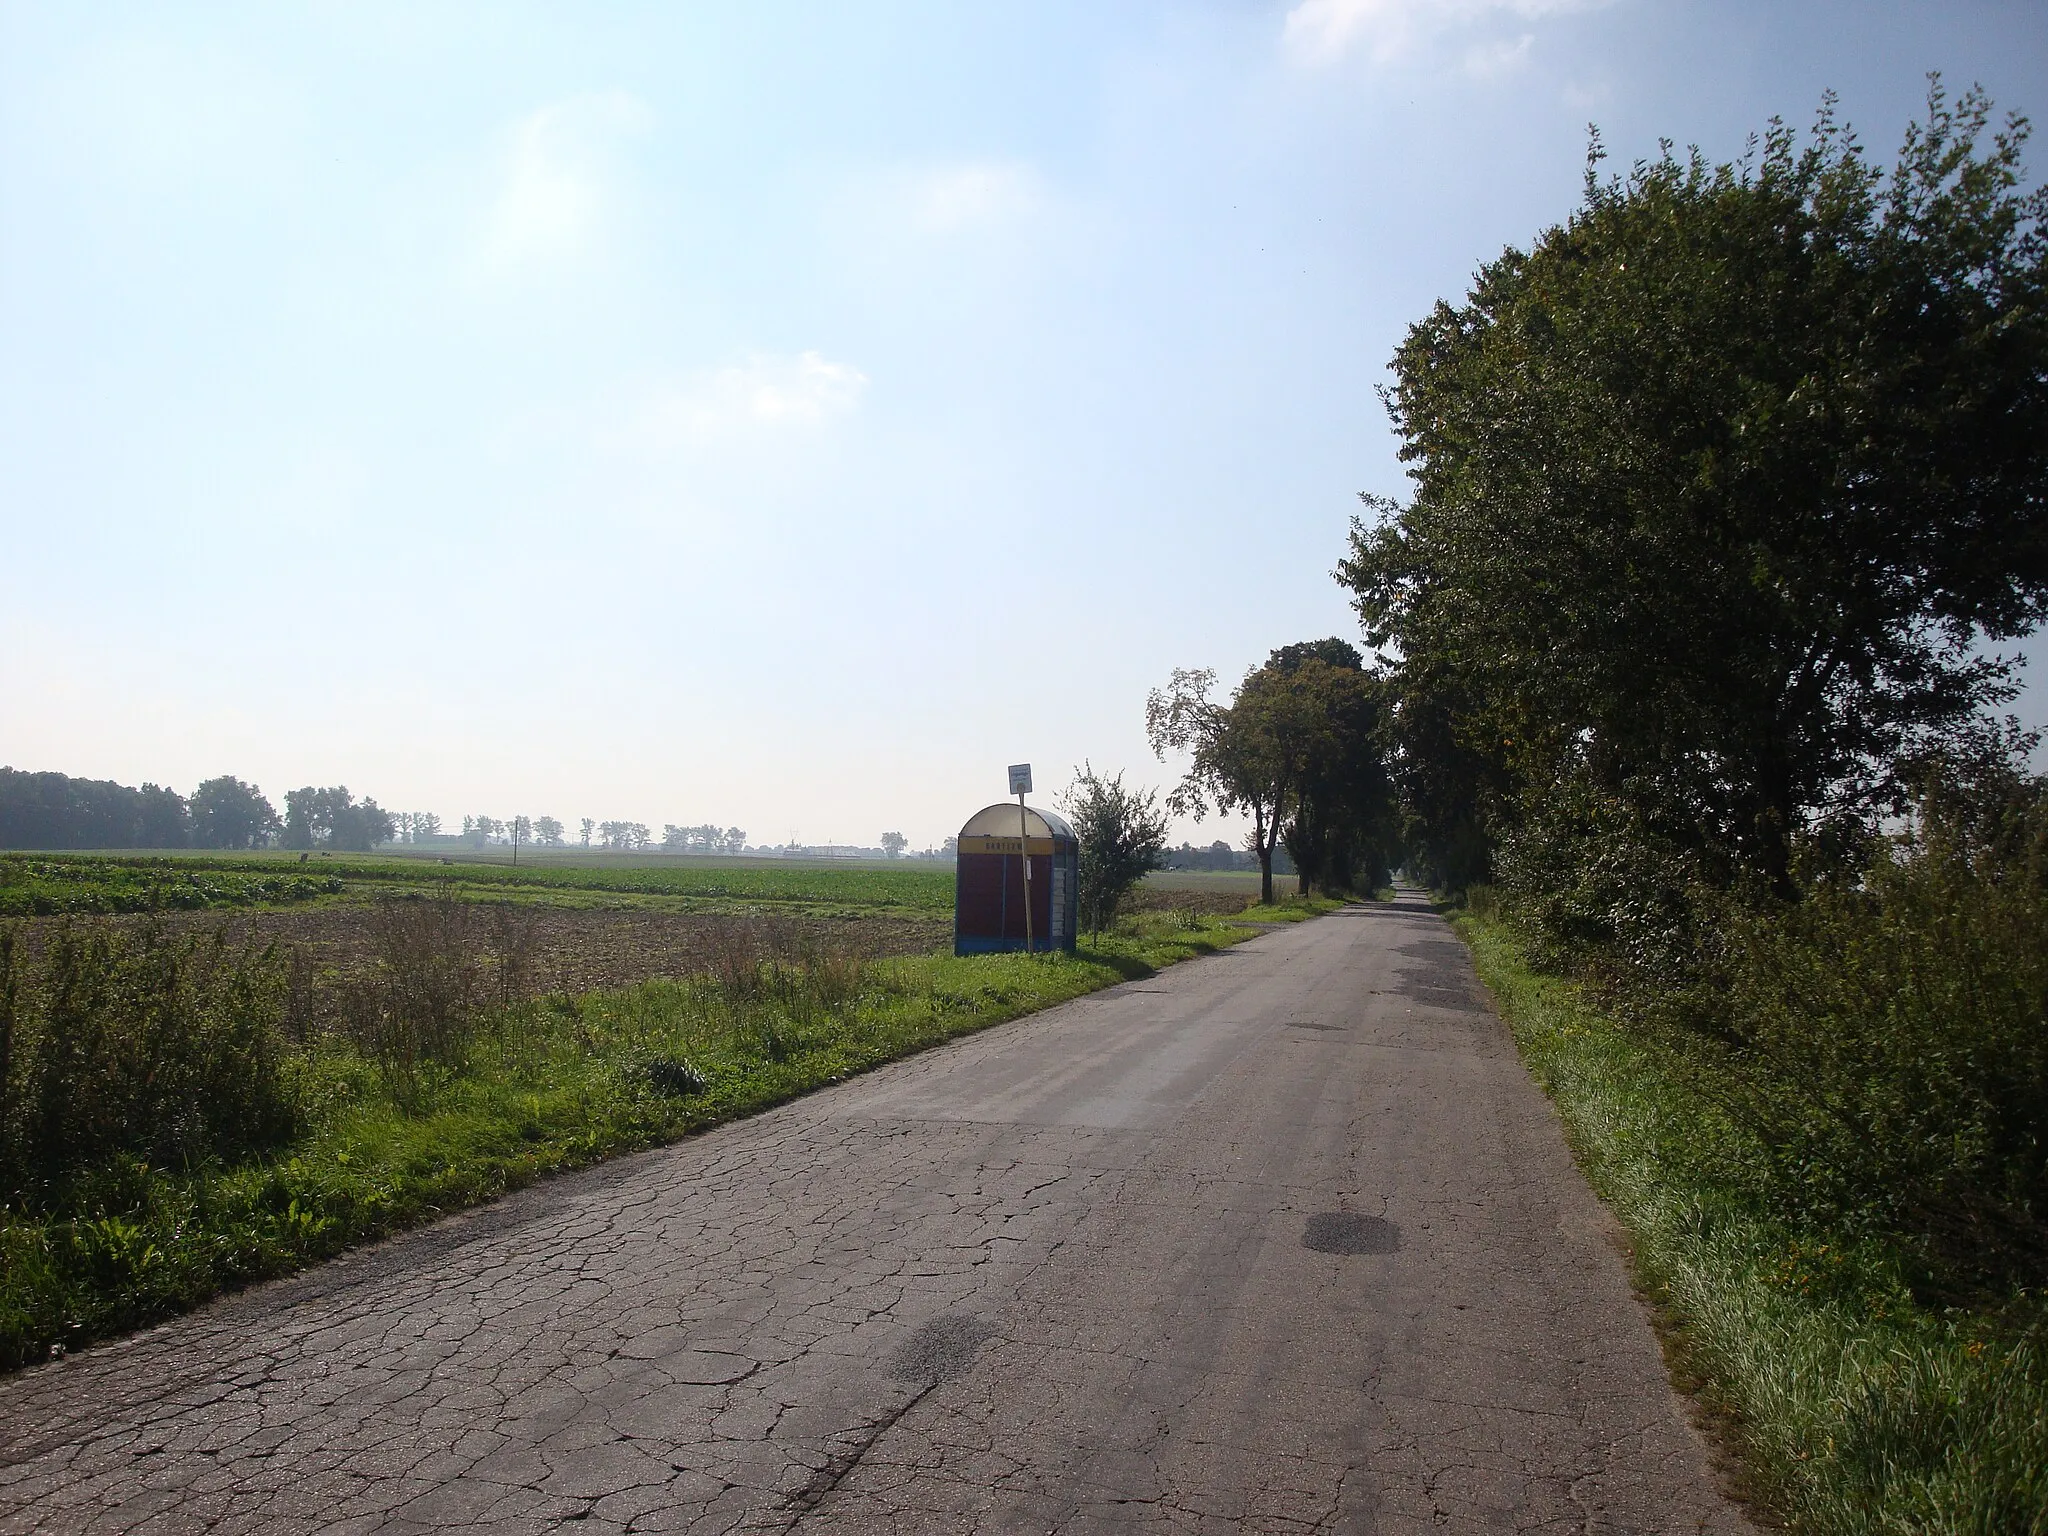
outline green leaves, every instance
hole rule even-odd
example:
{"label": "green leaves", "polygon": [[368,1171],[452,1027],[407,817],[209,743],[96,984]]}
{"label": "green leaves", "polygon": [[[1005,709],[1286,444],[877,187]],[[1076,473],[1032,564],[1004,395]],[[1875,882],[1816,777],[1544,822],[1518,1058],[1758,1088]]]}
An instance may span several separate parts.
{"label": "green leaves", "polygon": [[1630,799],[1659,831],[1782,879],[1790,837],[1824,808],[1894,799],[1900,761],[2010,695],[2006,669],[1977,655],[1977,641],[2023,634],[2048,609],[2048,291],[2039,194],[2019,195],[2021,120],[1980,148],[1990,106],[1978,92],[1950,104],[1937,83],[1887,185],[1826,102],[1805,140],[1774,122],[1758,156],[1730,166],[1670,154],[1589,189],[1570,221],[1484,267],[1462,306],[1440,305],[1403,340],[1388,400],[1416,486],[1408,506],[1373,501],[1339,570],[1374,644],[1398,647],[1405,776],[1434,780],[1420,798],[1441,842],[1477,821],[1499,826],[1517,797],[1573,770]]}
{"label": "green leaves", "polygon": [[1380,882],[1397,839],[1383,723],[1385,696],[1381,680],[1364,672],[1357,651],[1340,639],[1284,646],[1247,674],[1227,706],[1209,701],[1213,671],[1176,669],[1166,690],[1155,690],[1147,700],[1147,736],[1159,757],[1174,749],[1190,754],[1191,766],[1167,803],[1175,812],[1200,818],[1210,806],[1251,816],[1263,874],[1262,901],[1271,903],[1271,857],[1283,836],[1305,881],[1328,888],[1348,888],[1360,865],[1370,865],[1368,885]]}
{"label": "green leaves", "polygon": [[1126,789],[1121,771],[1113,776],[1096,775],[1091,764],[1083,764],[1061,802],[1073,825],[1079,844],[1078,892],[1080,920],[1097,934],[1116,916],[1130,893],[1149,871],[1159,867],[1166,842],[1167,818],[1156,806],[1156,791]]}

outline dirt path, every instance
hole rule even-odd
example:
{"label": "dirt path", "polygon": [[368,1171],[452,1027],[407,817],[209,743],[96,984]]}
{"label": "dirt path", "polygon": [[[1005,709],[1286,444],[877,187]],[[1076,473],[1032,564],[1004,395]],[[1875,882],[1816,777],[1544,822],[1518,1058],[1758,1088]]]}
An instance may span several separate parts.
{"label": "dirt path", "polygon": [[1350,909],[927,1054],[693,1141],[571,1177],[112,1347],[0,1384],[0,1530],[631,1530],[1116,1531],[1741,1531],[1742,1518],[1718,1496],[1617,1255],[1610,1221],[1573,1170],[1555,1120],[1484,1003],[1456,938],[1421,905]]}

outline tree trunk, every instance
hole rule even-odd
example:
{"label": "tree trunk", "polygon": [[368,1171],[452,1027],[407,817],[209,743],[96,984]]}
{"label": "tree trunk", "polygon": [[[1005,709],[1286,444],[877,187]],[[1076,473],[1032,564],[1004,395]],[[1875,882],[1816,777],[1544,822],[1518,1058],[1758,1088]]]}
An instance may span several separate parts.
{"label": "tree trunk", "polygon": [[1271,847],[1261,840],[1259,850],[1261,873],[1261,904],[1271,906],[1274,900]]}

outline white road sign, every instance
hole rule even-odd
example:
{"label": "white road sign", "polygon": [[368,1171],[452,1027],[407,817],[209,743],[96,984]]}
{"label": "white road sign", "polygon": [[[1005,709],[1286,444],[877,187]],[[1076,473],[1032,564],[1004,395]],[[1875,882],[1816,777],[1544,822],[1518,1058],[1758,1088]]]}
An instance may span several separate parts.
{"label": "white road sign", "polygon": [[1020,795],[1032,792],[1031,764],[1011,764],[1008,769],[1010,793]]}

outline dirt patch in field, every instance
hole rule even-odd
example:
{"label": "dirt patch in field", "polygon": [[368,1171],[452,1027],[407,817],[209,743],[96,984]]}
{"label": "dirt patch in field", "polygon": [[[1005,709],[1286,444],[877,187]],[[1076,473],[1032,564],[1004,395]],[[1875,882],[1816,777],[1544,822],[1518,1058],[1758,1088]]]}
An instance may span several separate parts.
{"label": "dirt patch in field", "polygon": [[[511,939],[524,947],[531,990],[571,993],[713,971],[738,942],[763,956],[790,958],[813,952],[870,959],[925,953],[949,944],[952,929],[946,920],[895,916],[802,917],[778,914],[753,919],[725,914],[561,908],[526,904],[499,907],[479,904],[473,909],[477,945],[486,953],[496,949],[495,921],[503,914]],[[375,909],[364,904],[230,913],[164,913],[159,920],[173,933],[211,934],[224,930],[231,943],[276,941],[303,949],[317,972],[347,976],[368,970],[376,963]],[[128,927],[152,920],[144,916],[27,920],[23,924],[31,953],[63,921],[82,927],[106,924]]]}
{"label": "dirt patch in field", "polygon": [[1202,915],[1233,916],[1243,911],[1257,899],[1256,888],[1249,892],[1239,889],[1204,889],[1152,884],[1148,882],[1139,886],[1132,892],[1128,902],[1128,910],[1135,912],[1188,910]]}

